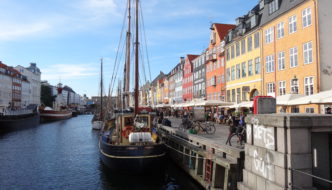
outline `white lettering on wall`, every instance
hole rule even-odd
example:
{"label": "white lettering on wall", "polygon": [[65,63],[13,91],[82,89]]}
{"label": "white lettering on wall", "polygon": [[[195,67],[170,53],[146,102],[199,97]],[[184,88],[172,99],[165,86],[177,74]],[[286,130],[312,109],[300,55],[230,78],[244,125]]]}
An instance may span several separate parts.
{"label": "white lettering on wall", "polygon": [[256,173],[269,180],[274,181],[275,176],[274,175],[274,169],[272,165],[270,164],[273,158],[271,157],[273,156],[268,153],[264,155],[258,155],[260,154],[256,151],[258,150],[254,150],[253,157],[253,163]]}
{"label": "white lettering on wall", "polygon": [[275,146],[274,131],[274,129],[272,128],[267,128],[261,125],[254,125],[253,133],[254,137],[254,143],[255,145],[259,145],[269,149],[271,149],[273,150]]}

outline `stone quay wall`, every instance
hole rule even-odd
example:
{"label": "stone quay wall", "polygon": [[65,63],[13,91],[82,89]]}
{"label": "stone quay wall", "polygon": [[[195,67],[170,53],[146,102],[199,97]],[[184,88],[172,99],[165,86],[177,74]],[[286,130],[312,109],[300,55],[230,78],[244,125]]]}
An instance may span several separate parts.
{"label": "stone quay wall", "polygon": [[238,190],[279,190],[292,189],[292,187],[300,187],[304,189],[313,189],[313,179],[310,177],[291,170],[289,168],[299,170],[308,173],[312,173],[312,161],[311,138],[311,133],[313,129],[332,128],[332,117],[327,115],[301,114],[264,114],[260,115],[248,115],[246,119],[247,127],[247,142],[245,145],[245,167],[243,170],[243,181],[238,183]]}

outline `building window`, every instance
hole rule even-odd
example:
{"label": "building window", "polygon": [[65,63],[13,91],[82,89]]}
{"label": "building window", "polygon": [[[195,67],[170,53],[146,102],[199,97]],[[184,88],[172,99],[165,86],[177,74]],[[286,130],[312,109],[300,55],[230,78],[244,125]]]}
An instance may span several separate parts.
{"label": "building window", "polygon": [[241,53],[242,55],[245,54],[246,50],[246,46],[245,39],[242,39],[241,44]]}
{"label": "building window", "polygon": [[241,88],[237,88],[237,101],[238,103],[241,102]]}
{"label": "building window", "polygon": [[273,42],[274,38],[274,36],[273,27],[268,28],[270,29],[265,30],[265,43],[268,43],[266,44]]}
{"label": "building window", "polygon": [[221,67],[224,67],[225,63],[224,61],[224,57],[222,57],[221,60]]}
{"label": "building window", "polygon": [[225,79],[224,75],[221,75],[221,83],[225,83]]}
{"label": "building window", "polygon": [[247,40],[247,44],[248,52],[252,50],[252,38],[250,35]]}
{"label": "building window", "polygon": [[230,58],[230,55],[229,48],[227,48],[226,52],[226,56],[227,62]]}
{"label": "building window", "polygon": [[230,95],[230,90],[227,90],[226,94],[227,98],[227,101],[230,102],[231,102]]}
{"label": "building window", "polygon": [[267,73],[274,72],[274,56],[272,55],[268,56],[266,58],[266,71]]}
{"label": "building window", "polygon": [[256,58],[255,59],[255,74],[260,74],[260,58],[258,57]]}
{"label": "building window", "polygon": [[235,66],[232,66],[231,69],[231,80],[235,80]]}
{"label": "building window", "polygon": [[234,57],[234,45],[232,45],[231,48],[231,59],[235,58]]}
{"label": "building window", "polygon": [[278,55],[278,69],[280,70],[284,70],[285,68],[285,53],[283,52],[279,52]]}
{"label": "building window", "polygon": [[277,36],[279,39],[284,37],[284,23],[282,22],[280,23],[278,23],[277,28]]}
{"label": "building window", "polygon": [[232,102],[235,102],[236,93],[235,95],[235,89],[232,89]]}
{"label": "building window", "polygon": [[312,42],[307,42],[309,43],[305,43],[303,46],[304,60],[304,64],[308,64],[312,63],[313,59],[312,46]]}
{"label": "building window", "polygon": [[242,65],[242,69],[241,67],[242,71],[242,77],[246,77],[246,62],[243,62]]}
{"label": "building window", "polygon": [[295,15],[289,18],[289,32],[290,34],[296,32],[297,30],[296,16]]}
{"label": "building window", "polygon": [[299,79],[294,78],[296,79],[292,79],[291,82],[291,92],[294,94],[298,94],[299,85],[298,80]]}
{"label": "building window", "polygon": [[240,54],[240,43],[238,42],[236,42],[236,56],[239,56]]}
{"label": "building window", "polygon": [[279,8],[278,0],[273,0],[273,1],[269,3],[269,14],[271,14],[278,10]]}
{"label": "building window", "polygon": [[240,69],[240,64],[237,64],[236,67],[236,79],[240,79],[241,78]]}
{"label": "building window", "polygon": [[249,60],[248,63],[248,76],[252,76],[253,75],[253,71],[252,60]]}
{"label": "building window", "polygon": [[247,93],[246,92],[242,90],[242,101],[247,101],[247,96],[246,95]]}
{"label": "building window", "polygon": [[307,8],[303,10],[302,13],[302,21],[303,27],[307,27],[311,25],[312,21],[311,18],[311,8]]}
{"label": "building window", "polygon": [[254,48],[259,48],[260,46],[260,36],[259,32],[258,32],[254,34]]}
{"label": "building window", "polygon": [[230,80],[230,75],[231,77],[230,72],[230,68],[227,68],[227,77],[226,75],[227,78],[226,79],[228,83]]}
{"label": "building window", "polygon": [[298,54],[297,47],[293,47],[295,48],[291,48],[290,51],[290,67],[292,68],[298,66]]}
{"label": "building window", "polygon": [[268,83],[267,86],[267,94],[269,95],[270,94],[274,94],[275,92],[275,84],[273,83]]}
{"label": "building window", "polygon": [[286,82],[284,81],[280,81],[279,84],[279,95],[281,96],[286,94]]}
{"label": "building window", "polygon": [[292,106],[291,109],[291,113],[299,113],[299,107],[297,106]]}
{"label": "building window", "polygon": [[306,77],[304,81],[305,91],[305,95],[312,95],[313,93],[314,84],[314,80],[313,77]]}
{"label": "building window", "polygon": [[314,108],[305,108],[305,112],[308,113],[314,113]]}

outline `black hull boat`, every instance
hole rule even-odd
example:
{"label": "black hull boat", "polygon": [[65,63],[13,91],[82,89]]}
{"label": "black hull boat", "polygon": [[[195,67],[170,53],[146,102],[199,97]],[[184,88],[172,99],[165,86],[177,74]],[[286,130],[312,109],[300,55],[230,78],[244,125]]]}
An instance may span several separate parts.
{"label": "black hull boat", "polygon": [[116,173],[131,174],[160,174],[164,173],[165,167],[165,148],[163,144],[152,145],[140,146],[117,146],[111,145],[100,140],[100,148],[101,158],[103,162],[111,171]]}
{"label": "black hull boat", "polygon": [[[164,173],[166,157],[166,146],[161,142],[159,142],[159,138],[151,124],[152,120],[150,114],[139,114],[135,116],[134,114],[119,114],[112,120],[107,122],[102,131],[99,141],[99,148],[101,160],[112,172],[117,173],[138,175],[141,174],[152,174],[156,175]],[[136,122],[134,119],[142,121],[143,122]],[[141,124],[141,128],[137,127],[139,123]]]}
{"label": "black hull boat", "polygon": [[3,132],[16,130],[20,130],[24,129],[31,128],[38,126],[40,122],[40,117],[38,113],[31,113],[33,114],[28,114],[16,116],[0,116],[0,131]]}
{"label": "black hull boat", "polygon": [[126,112],[125,110],[130,108],[130,64],[131,34],[130,30],[131,20],[131,0],[128,0],[128,29],[126,37],[126,59],[124,73],[124,79],[123,92],[119,91],[118,96],[121,102],[119,107],[122,111],[115,113],[114,111],[114,117],[107,119],[105,124],[101,130],[101,135],[99,139],[99,148],[102,161],[111,170],[116,173],[126,173],[136,175],[144,174],[157,175],[161,174],[165,165],[166,147],[160,140],[157,133],[157,129],[153,127],[152,123],[154,115],[148,108],[139,107],[139,54],[139,35],[138,31],[139,7],[139,0],[135,1],[136,19],[135,24],[136,28],[135,51],[135,84],[133,96],[134,102],[134,113]]}

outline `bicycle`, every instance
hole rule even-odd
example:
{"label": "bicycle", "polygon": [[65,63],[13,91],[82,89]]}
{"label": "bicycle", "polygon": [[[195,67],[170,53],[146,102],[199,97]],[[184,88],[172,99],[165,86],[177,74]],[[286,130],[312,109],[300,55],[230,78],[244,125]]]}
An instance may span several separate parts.
{"label": "bicycle", "polygon": [[[242,146],[246,141],[246,128],[243,126],[237,126],[236,129],[236,131],[229,134],[228,138],[226,142],[226,146],[228,143],[231,147],[232,146],[231,141],[231,140],[235,135],[238,138],[237,143],[241,145]],[[241,130],[239,133],[239,129]]]}
{"label": "bicycle", "polygon": [[197,132],[197,133],[201,131],[205,132],[207,134],[214,134],[216,130],[216,128],[214,124],[210,122],[207,122],[203,124],[199,123],[201,122],[196,121],[194,124],[194,128]]}
{"label": "bicycle", "polygon": [[187,118],[184,118],[183,117],[182,122],[179,127],[179,130],[185,131],[189,129],[192,129],[193,127],[193,122]]}

